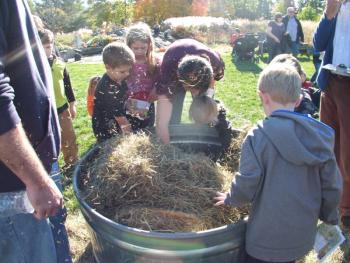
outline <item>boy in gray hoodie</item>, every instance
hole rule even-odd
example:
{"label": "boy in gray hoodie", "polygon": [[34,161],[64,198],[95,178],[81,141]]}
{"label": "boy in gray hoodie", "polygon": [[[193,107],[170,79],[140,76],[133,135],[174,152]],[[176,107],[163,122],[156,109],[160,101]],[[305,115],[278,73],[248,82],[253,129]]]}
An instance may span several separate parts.
{"label": "boy in gray hoodie", "polygon": [[338,224],[338,205],[340,198],[342,183],[333,151],[334,143],[334,131],[326,125],[312,118],[293,112],[294,108],[300,102],[301,82],[300,76],[292,66],[280,63],[276,63],[267,67],[261,74],[258,84],[258,92],[267,118],[259,123],[248,132],[242,147],[239,171],[232,183],[230,191],[226,193],[217,193],[215,205],[225,205],[240,206],[247,203],[252,204],[247,226],[246,241],[247,262],[294,262],[308,253],[313,248],[318,219],[330,224]]}

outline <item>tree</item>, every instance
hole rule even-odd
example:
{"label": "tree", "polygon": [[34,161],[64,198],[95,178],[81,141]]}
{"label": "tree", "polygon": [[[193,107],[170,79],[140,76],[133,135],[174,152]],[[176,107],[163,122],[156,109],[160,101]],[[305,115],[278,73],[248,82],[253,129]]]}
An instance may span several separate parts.
{"label": "tree", "polygon": [[317,9],[316,9],[309,4],[305,6],[304,6],[300,12],[299,11],[298,18],[302,20],[307,20],[318,21],[320,19],[321,13],[318,12]]}
{"label": "tree", "polygon": [[196,16],[206,16],[208,14],[209,4],[209,0],[194,0],[192,1],[191,10],[191,15]]}
{"label": "tree", "polygon": [[131,16],[131,4],[129,1],[121,0],[116,0],[112,1],[108,0],[96,0],[92,1],[91,5],[88,11],[88,19],[89,23],[95,26],[100,26],[104,23],[121,24],[125,24],[127,18]]}
{"label": "tree", "polygon": [[298,17],[301,19],[306,20],[311,20],[315,21],[319,20],[320,16],[321,16],[325,6],[325,1],[317,0],[299,0],[299,13]]}
{"label": "tree", "polygon": [[191,6],[194,1],[190,4],[189,0],[137,0],[134,7],[134,18],[137,20],[141,20],[145,22],[150,24],[159,23],[164,20],[171,17],[180,17],[187,16],[191,14]]}
{"label": "tree", "polygon": [[262,17],[269,16],[270,14],[270,7],[271,1],[269,0],[248,0],[250,1],[244,0],[233,0],[231,1],[234,7],[235,13],[235,17],[241,18],[254,19],[258,19]]}
{"label": "tree", "polygon": [[233,19],[234,18],[235,10],[233,2],[230,0],[218,0],[214,1],[210,1],[208,14],[211,16],[216,17],[224,17],[229,19]]}
{"label": "tree", "polygon": [[45,25],[51,30],[55,32],[63,31],[66,32],[72,31],[84,26],[84,20],[82,19],[83,13],[83,7],[82,0],[35,0],[35,9],[37,13],[42,19]]}

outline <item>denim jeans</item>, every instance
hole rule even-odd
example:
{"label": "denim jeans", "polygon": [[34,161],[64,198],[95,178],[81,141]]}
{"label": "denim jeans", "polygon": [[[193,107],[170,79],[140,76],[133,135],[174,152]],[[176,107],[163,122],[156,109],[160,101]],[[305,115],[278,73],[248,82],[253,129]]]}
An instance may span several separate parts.
{"label": "denim jeans", "polygon": [[290,49],[291,47],[291,52],[294,57],[297,57],[299,53],[299,47],[300,45],[298,41],[293,41],[292,40],[291,45]]}
{"label": "denim jeans", "polygon": [[[53,237],[55,243],[57,258],[57,263],[71,263],[72,261],[70,254],[69,246],[69,242],[67,232],[64,224],[66,220],[67,214],[65,206],[64,208],[60,209],[55,216],[49,218],[50,223]],[[53,180],[61,192],[63,191],[61,180],[61,175],[59,167],[57,161],[52,165],[52,169],[50,175]]]}
{"label": "denim jeans", "polygon": [[31,214],[18,214],[10,217],[0,217],[0,261],[8,263],[57,263],[56,252],[53,239],[52,234],[48,220],[38,220]]}

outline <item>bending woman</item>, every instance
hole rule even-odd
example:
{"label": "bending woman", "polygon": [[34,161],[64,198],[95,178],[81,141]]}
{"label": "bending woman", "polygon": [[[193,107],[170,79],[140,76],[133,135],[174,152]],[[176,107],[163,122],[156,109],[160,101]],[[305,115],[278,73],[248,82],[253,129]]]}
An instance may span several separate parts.
{"label": "bending woman", "polygon": [[215,80],[220,80],[224,74],[224,63],[220,55],[203,44],[193,39],[181,39],[172,43],[167,50],[164,55],[160,70],[161,74],[161,78],[157,86],[157,92],[158,98],[156,114],[156,129],[158,137],[165,143],[170,143],[169,128],[169,124],[176,124],[180,123],[185,95],[186,91],[190,91],[193,97],[208,92],[209,87],[214,90]]}

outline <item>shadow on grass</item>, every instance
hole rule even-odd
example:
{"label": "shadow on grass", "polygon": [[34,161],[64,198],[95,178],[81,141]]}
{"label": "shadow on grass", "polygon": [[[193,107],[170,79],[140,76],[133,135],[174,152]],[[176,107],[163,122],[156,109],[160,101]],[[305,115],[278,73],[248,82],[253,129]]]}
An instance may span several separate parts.
{"label": "shadow on grass", "polygon": [[234,59],[232,59],[232,63],[236,66],[236,69],[241,72],[251,72],[255,74],[257,74],[261,72],[262,70],[262,68],[258,65],[255,63],[248,61],[234,61]]}

